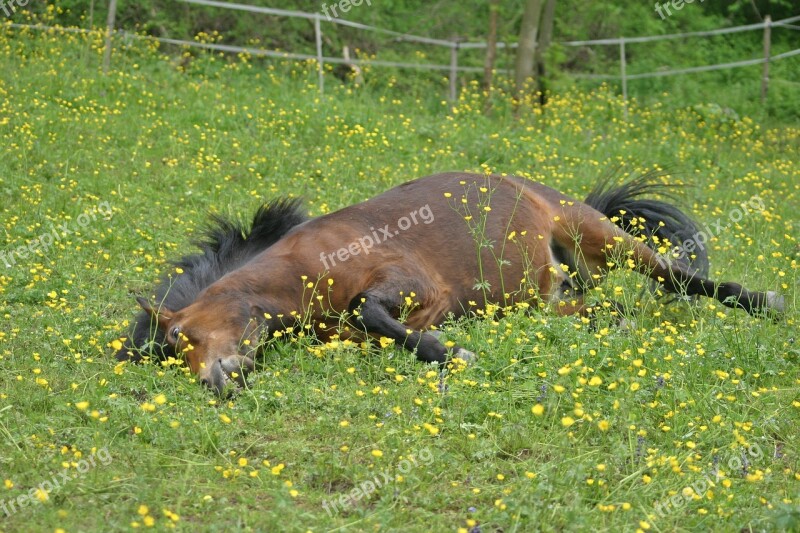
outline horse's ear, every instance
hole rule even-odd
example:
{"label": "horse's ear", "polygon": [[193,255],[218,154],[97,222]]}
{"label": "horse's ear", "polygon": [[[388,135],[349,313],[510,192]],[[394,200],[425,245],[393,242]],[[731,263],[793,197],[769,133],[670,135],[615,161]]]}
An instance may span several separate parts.
{"label": "horse's ear", "polygon": [[149,301],[143,297],[137,296],[136,299],[141,308],[149,314],[151,318],[157,321],[159,328],[165,331],[169,323],[173,319],[174,312],[164,307],[157,309],[153,308]]}

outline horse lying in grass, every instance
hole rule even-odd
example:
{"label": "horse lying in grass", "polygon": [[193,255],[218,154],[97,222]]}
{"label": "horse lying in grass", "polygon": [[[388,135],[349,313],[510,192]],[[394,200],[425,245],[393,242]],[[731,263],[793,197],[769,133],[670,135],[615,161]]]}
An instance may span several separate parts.
{"label": "horse lying in grass", "polygon": [[[176,263],[185,272],[174,279],[163,279],[152,302],[137,297],[141,310],[132,337],[117,354],[119,359],[138,358],[143,351],[165,357],[182,353],[202,383],[221,393],[229,383],[244,386],[246,374],[254,368],[255,349],[265,339],[310,322],[323,342],[336,332],[322,326],[328,316],[347,312],[349,329],[374,337],[387,337],[414,353],[420,361],[444,363],[451,357],[472,360],[474,354],[459,346],[446,347],[428,328],[469,312],[470,303],[510,305],[521,302],[552,306],[557,314],[586,314],[592,308],[583,298],[586,291],[600,283],[608,270],[620,262],[655,281],[670,293],[709,297],[752,314],[783,312],[783,299],[773,292],[754,292],[732,282],[716,283],[706,278],[708,259],[701,245],[693,255],[658,254],[646,241],[672,245],[689,241],[700,232],[692,220],[669,202],[645,197],[670,192],[657,175],[643,175],[616,187],[602,181],[582,203],[551,188],[522,178],[448,172],[410,181],[365,202],[307,221],[295,201],[280,200],[259,210],[249,231],[220,219],[201,247],[203,252]],[[399,319],[409,297],[414,302],[401,324]]]}

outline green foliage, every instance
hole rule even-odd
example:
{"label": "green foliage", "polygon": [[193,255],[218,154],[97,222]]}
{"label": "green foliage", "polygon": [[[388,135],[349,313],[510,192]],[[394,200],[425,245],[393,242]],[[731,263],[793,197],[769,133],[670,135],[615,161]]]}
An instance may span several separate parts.
{"label": "green foliage", "polygon": [[[558,0],[555,24],[555,42],[700,31],[759,21],[769,12],[775,20],[797,14],[788,0],[740,1],[723,4],[708,2],[683,3],[681,9],[669,8],[669,15],[659,15],[652,4],[631,0],[619,2],[580,2],[576,0]],[[311,20],[257,15],[166,0],[121,1],[118,8],[117,27],[163,37],[204,40],[315,55],[315,38]],[[628,81],[629,94],[645,102],[661,101],[667,92],[681,105],[713,103],[750,115],[775,117],[788,122],[800,119],[800,71],[796,57],[773,63],[770,74],[772,96],[764,107],[760,103],[761,66]],[[456,38],[468,41],[485,41],[489,2],[482,0],[431,3],[418,0],[364,2],[339,16],[389,30],[445,39]],[[627,74],[654,72],[753,59],[762,56],[762,33],[754,31],[714,37],[701,37],[627,45]],[[346,45],[356,57],[447,65],[451,59],[446,48],[399,42],[392,36],[360,30],[323,21],[323,50],[327,56],[341,56]],[[555,93],[569,90],[574,83],[587,90],[598,86],[596,81],[580,79],[581,74],[619,75],[619,47],[615,45],[568,47],[555,44],[548,55],[548,90]],[[94,14],[89,21],[90,3],[85,0],[60,0],[50,6],[32,3],[30,8],[40,16],[48,13],[49,20],[66,25],[103,27],[106,4],[94,5]],[[445,72],[376,68],[369,78],[403,88],[438,85]],[[517,3],[505,1],[500,3],[499,41],[516,42],[522,12]],[[796,29],[774,27],[772,33],[772,55],[797,48]],[[335,5],[315,0],[296,0],[282,3],[280,8],[323,14],[323,6]],[[459,52],[459,65],[483,67],[483,49],[464,49]],[[513,49],[500,49],[496,67],[502,71],[513,68]],[[462,85],[480,79],[480,73],[461,75]],[[15,20],[27,20],[26,12],[18,9]],[[169,54],[180,54],[180,49],[166,48]],[[617,80],[612,83],[621,90]]]}

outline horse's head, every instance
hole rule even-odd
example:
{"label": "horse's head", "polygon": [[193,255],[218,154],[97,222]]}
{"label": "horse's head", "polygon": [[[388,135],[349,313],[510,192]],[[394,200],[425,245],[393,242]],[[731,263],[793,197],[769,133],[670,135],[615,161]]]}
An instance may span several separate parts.
{"label": "horse's head", "polygon": [[201,298],[179,312],[164,308],[154,308],[145,298],[137,298],[139,305],[149,313],[177,354],[183,355],[193,373],[197,374],[200,382],[221,394],[229,384],[245,385],[245,377],[254,367],[254,356],[259,342],[260,322],[257,312],[263,317],[263,311],[251,305],[244,299],[232,297]]}

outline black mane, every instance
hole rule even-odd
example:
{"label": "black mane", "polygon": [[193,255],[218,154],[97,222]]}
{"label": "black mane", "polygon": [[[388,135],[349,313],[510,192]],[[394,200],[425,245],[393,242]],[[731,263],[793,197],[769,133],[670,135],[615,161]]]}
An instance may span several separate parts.
{"label": "black mane", "polygon": [[[150,297],[155,304],[175,311],[185,308],[193,302],[201,291],[229,272],[238,268],[283,237],[289,230],[307,220],[306,216],[302,214],[300,201],[295,199],[279,199],[260,207],[255,214],[249,229],[240,223],[214,215],[202,238],[193,243],[201,249],[200,253],[185,256],[171,265],[182,269],[183,273],[176,276],[163,275]],[[174,351],[165,341],[163,332],[159,331],[146,312],[142,311],[137,315],[132,334],[116,354],[117,360],[139,360],[142,356],[151,354],[160,358],[175,357]]]}

